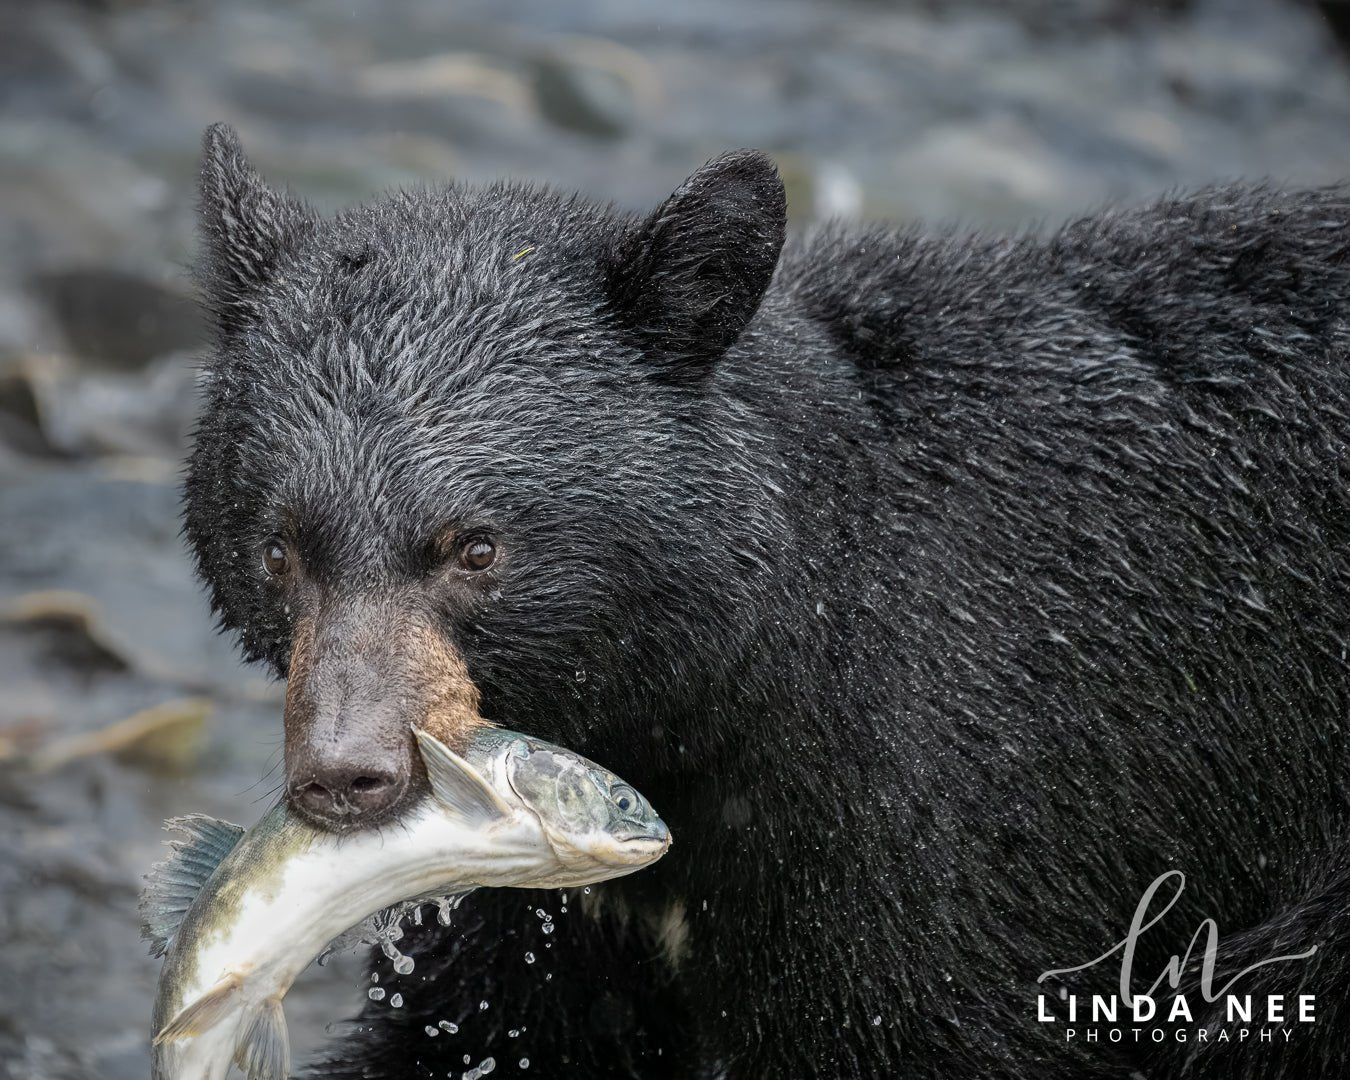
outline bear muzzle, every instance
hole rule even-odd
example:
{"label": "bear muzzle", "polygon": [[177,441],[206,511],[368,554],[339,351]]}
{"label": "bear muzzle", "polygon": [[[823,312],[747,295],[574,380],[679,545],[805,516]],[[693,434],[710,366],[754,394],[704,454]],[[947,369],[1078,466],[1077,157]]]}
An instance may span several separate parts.
{"label": "bear muzzle", "polygon": [[416,726],[457,750],[484,721],[479,714],[479,694],[459,653],[430,616],[420,613],[408,596],[321,597],[294,625],[285,707],[285,764],[287,797],[298,812],[323,829],[345,831],[374,826],[397,817],[425,788],[425,773],[411,733]]}

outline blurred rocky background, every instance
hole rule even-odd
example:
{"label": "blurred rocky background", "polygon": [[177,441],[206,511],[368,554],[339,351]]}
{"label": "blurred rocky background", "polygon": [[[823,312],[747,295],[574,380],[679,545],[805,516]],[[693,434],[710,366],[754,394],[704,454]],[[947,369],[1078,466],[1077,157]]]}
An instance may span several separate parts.
{"label": "blurred rocky background", "polygon": [[[1138,200],[1169,187],[1245,175],[1314,184],[1350,174],[1350,78],[1336,32],[1350,25],[1344,4],[1264,0],[1024,0],[984,5],[962,0],[683,0],[679,3],[638,0],[290,0],[95,0],[41,3],[0,0],[0,1075],[23,1080],[144,1080],[148,1018],[157,969],[138,940],[134,904],[142,872],[159,855],[163,817],[198,810],[250,824],[276,796],[281,691],[263,672],[243,669],[213,626],[179,538],[177,479],[191,424],[203,322],[190,296],[195,161],[201,129],[220,118],[235,124],[259,168],[329,210],[387,187],[513,173],[642,207],[662,197],[694,166],[723,149],[751,144],[774,152],[787,178],[797,226],[829,215],[1038,227],[1114,199]],[[287,1005],[298,1050],[313,1046],[362,996],[355,958],[312,971]]]}

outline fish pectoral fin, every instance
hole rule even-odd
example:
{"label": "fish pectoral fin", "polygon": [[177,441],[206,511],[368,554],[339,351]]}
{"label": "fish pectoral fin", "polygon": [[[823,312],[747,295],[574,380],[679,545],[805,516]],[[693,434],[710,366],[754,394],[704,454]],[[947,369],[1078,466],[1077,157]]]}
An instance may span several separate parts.
{"label": "fish pectoral fin", "polygon": [[511,809],[483,777],[470,765],[433,736],[414,727],[414,732],[426,767],[433,794],[445,807],[476,824],[511,815]]}
{"label": "fish pectoral fin", "polygon": [[167,820],[166,828],[182,833],[187,838],[170,841],[170,855],[154,865],[146,876],[146,885],[140,898],[141,936],[150,942],[151,956],[162,956],[166,954],[183,919],[204,884],[223,860],[237,845],[244,832],[241,827],[203,815],[191,815]]}
{"label": "fish pectoral fin", "polygon": [[290,1059],[287,1027],[280,999],[270,998],[263,1002],[246,1022],[244,1034],[236,1045],[234,1061],[250,1080],[285,1080],[289,1077]]}
{"label": "fish pectoral fin", "polygon": [[220,1022],[235,1006],[234,997],[244,982],[239,974],[230,974],[221,980],[201,997],[181,1010],[152,1040],[155,1046],[197,1036]]}

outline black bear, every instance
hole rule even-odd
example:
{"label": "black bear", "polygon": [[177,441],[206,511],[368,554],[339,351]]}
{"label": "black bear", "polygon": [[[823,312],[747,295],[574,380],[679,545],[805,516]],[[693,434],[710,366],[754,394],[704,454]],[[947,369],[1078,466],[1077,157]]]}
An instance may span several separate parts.
{"label": "black bear", "polygon": [[[326,828],[390,827],[421,785],[410,725],[453,739],[488,721],[558,741],[612,767],[650,796],[674,832],[673,851],[651,871],[580,894],[474,893],[445,929],[429,918],[402,942],[412,974],[373,958],[382,989],[316,1076],[399,1078],[503,1072],[582,1077],[1053,1077],[1342,1075],[1347,1063],[1350,710],[1350,192],[1228,185],[1083,219],[1042,238],[831,228],[784,247],[785,193],[769,158],[744,150],[710,161],[645,218],[516,183],[394,195],[325,220],[257,176],[226,127],[205,136],[201,281],[219,333],[186,486],[186,530],[218,613],[250,656],[286,676],[285,750],[288,797]],[[1116,994],[1127,952],[1136,994],[1190,1005],[1149,1025],[1087,1015],[1090,996]],[[1240,1038],[1217,992],[1231,980],[1259,1009]],[[1123,948],[1143,893],[1158,882],[1137,936]],[[1205,973],[1206,918],[1219,932]]]}

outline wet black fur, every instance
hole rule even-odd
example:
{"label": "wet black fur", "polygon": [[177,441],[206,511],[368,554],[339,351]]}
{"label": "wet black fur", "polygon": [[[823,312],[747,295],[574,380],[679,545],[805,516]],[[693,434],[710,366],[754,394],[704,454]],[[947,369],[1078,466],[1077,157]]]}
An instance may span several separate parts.
{"label": "wet black fur", "polygon": [[[259,566],[258,543],[289,521],[311,571],[335,589],[378,591],[437,578],[428,540],[447,522],[492,530],[506,555],[493,579],[439,593],[444,631],[464,654],[490,720],[566,743],[611,767],[648,794],[674,830],[675,847],[656,868],[578,897],[482,891],[466,900],[450,929],[421,928],[401,944],[418,962],[406,978],[378,960],[379,983],[405,1003],[371,1002],[321,1077],[454,1076],[491,1054],[499,1072],[535,1076],[1172,1077],[1192,1053],[1191,1076],[1340,1075],[1350,1046],[1347,815],[1350,538],[1350,192],[1230,185],[1080,220],[1045,238],[830,229],[782,253],[783,192],[767,159],[747,152],[711,164],[646,221],[517,184],[396,195],[325,221],[261,185],[226,130],[211,130],[204,169],[205,283],[221,332],[187,487],[188,531],[220,615],[251,655],[285,670],[289,621]],[[1189,879],[1168,923],[1146,936],[1138,966],[1152,977],[1206,915],[1226,934],[1220,968],[1318,943],[1314,963],[1263,969],[1252,989],[1318,994],[1318,1023],[1288,1044],[1242,1051],[1066,1045],[1061,1026],[1036,1023],[1037,974],[1087,961],[1120,939],[1145,886],[1168,867]],[[672,967],[659,944],[681,907],[688,933]],[[1118,974],[1105,965],[1073,991],[1109,993]]]}

